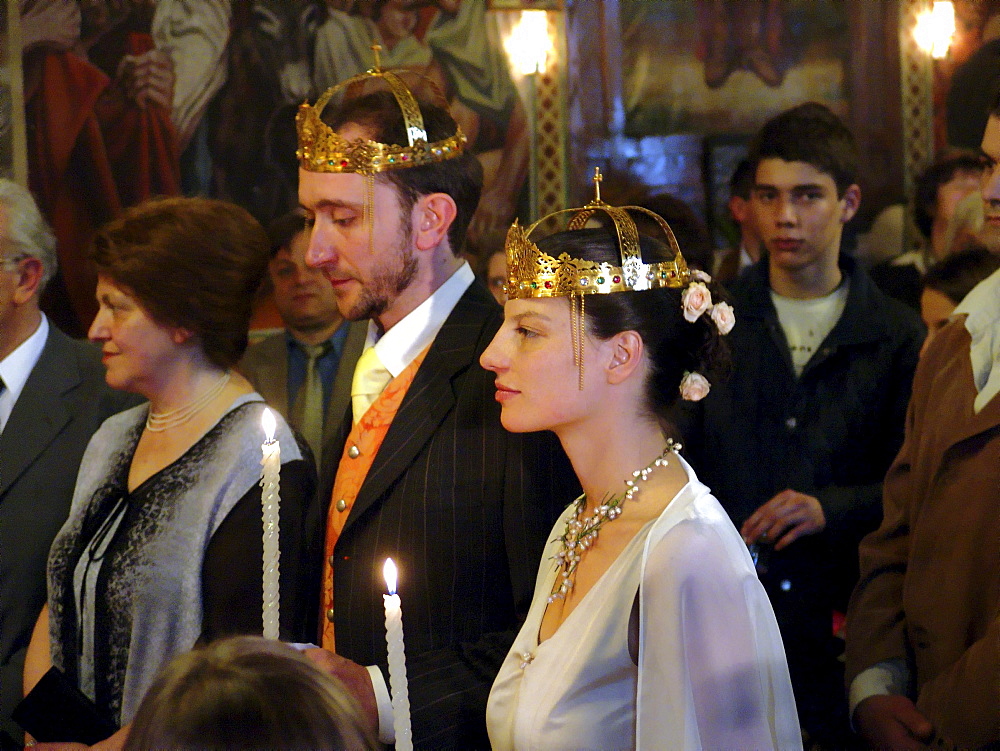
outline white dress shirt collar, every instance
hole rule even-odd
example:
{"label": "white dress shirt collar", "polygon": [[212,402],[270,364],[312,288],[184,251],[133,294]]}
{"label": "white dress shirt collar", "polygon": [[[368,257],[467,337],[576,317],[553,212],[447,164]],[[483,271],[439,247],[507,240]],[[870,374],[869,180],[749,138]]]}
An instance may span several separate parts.
{"label": "white dress shirt collar", "polygon": [[43,314],[39,325],[33,333],[4,359],[0,363],[0,376],[6,388],[0,393],[0,431],[1,433],[31,373],[42,354],[49,332],[49,324],[45,315]]}
{"label": "white dress shirt collar", "polygon": [[428,298],[379,338],[377,326],[373,320],[369,322],[368,334],[365,349],[374,346],[380,361],[391,374],[395,378],[432,342],[461,297],[475,280],[475,275],[466,261]]}
{"label": "white dress shirt collar", "polygon": [[974,403],[974,409],[977,413],[1000,392],[1000,270],[998,270],[972,290],[955,310],[954,314],[967,314],[965,325],[971,336],[970,356],[975,385],[978,393]]}

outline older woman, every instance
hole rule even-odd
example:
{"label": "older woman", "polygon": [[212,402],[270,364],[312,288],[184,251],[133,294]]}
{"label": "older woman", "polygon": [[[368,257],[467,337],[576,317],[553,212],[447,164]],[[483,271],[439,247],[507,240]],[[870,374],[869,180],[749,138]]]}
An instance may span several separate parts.
{"label": "older woman", "polygon": [[[245,349],[253,294],[266,268],[269,242],[262,228],[241,208],[218,200],[171,198],[135,206],[98,233],[92,250],[98,271],[98,312],[88,336],[102,347],[108,385],[144,396],[149,402],[108,419],[91,440],[81,466],[70,515],[50,552],[48,605],[36,627],[25,668],[26,690],[53,664],[94,701],[101,715],[117,724],[128,724],[157,673],[175,654],[224,635],[262,632],[261,416],[265,405],[247,381],[231,370]],[[314,470],[280,416],[276,436],[281,445],[281,628],[284,638],[306,640],[313,605],[306,571],[315,528]]]}
{"label": "older woman", "polygon": [[[503,325],[480,361],[494,372],[504,427],[513,431],[553,430],[560,439],[585,491],[556,522],[540,565],[531,610],[491,689],[486,718],[494,749],[602,749],[793,748],[802,747],[790,682],[776,621],[746,547],[721,506],[679,454],[667,424],[667,411],[679,396],[700,399],[727,357],[722,336],[733,324],[733,313],[705,274],[688,270],[668,229],[663,231],[673,250],[653,241],[634,242],[635,225],[621,211],[599,201],[575,212],[568,229],[534,241],[515,224],[508,236],[508,294]],[[602,215],[609,226],[591,227]]]}

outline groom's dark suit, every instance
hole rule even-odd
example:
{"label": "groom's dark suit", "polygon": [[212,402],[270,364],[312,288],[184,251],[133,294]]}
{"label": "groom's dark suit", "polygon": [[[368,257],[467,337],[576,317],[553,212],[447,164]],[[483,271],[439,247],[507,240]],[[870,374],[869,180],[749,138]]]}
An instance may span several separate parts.
{"label": "groom's dark suit", "polygon": [[[529,606],[542,548],[556,517],[580,491],[566,458],[552,433],[512,434],[502,429],[493,376],[477,363],[502,321],[502,311],[479,283],[472,284],[451,312],[415,376],[356,499],[334,552],[334,604],[337,653],[360,664],[380,666],[387,677],[381,567],[388,556],[398,563],[414,742],[421,748],[489,748],[485,727],[485,706],[490,686]],[[324,485],[328,496],[351,422],[348,414],[342,433],[325,465],[331,469]]]}
{"label": "groom's dark suit", "polygon": [[36,620],[46,600],[46,560],[52,540],[66,519],[82,454],[94,432],[107,417],[138,402],[136,397],[107,388],[98,350],[85,342],[74,341],[50,324],[46,344],[19,397],[0,437],[0,740],[0,746],[7,747],[2,732],[19,739],[20,732],[9,716],[22,694],[22,671],[25,652]]}

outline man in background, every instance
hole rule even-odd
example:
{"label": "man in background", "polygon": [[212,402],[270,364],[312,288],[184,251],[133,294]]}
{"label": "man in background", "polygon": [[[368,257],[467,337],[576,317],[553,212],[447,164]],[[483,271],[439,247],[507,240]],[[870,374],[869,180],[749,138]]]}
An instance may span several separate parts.
{"label": "man in background", "polygon": [[[938,331],[921,359],[914,381],[913,396],[907,415],[905,442],[885,478],[882,526],[863,540],[860,547],[861,579],[853,594],[848,613],[846,677],[854,725],[872,747],[889,749],[956,748],[995,748],[1000,742],[1000,467],[1000,303],[1000,272],[995,272],[966,295],[949,324]],[[1000,223],[1000,101],[996,99],[980,144],[988,162],[982,180],[983,209],[995,232]]]}
{"label": "man in background", "polygon": [[750,148],[755,180],[749,204],[767,254],[731,287],[738,320],[729,338],[734,363],[732,377],[705,397],[701,440],[689,440],[698,474],[724,505],[747,543],[759,552],[758,572],[772,603],[782,633],[802,728],[809,735],[807,747],[842,748],[848,740],[847,708],[842,688],[841,641],[834,638],[834,612],[842,613],[857,577],[857,545],[863,535],[878,526],[882,478],[902,441],[904,416],[924,331],[917,314],[879,291],[853,259],[840,252],[843,228],[860,206],[857,144],[847,127],[825,106],[809,102],[777,115],[764,125]]}
{"label": "man in background", "polygon": [[135,397],[107,388],[99,351],[88,344],[72,340],[49,323],[39,308],[39,296],[56,269],[55,239],[28,191],[7,179],[0,179],[0,749],[22,748],[22,732],[9,716],[21,697],[23,662],[33,626],[46,600],[46,565],[49,547],[68,514],[80,460],[92,435],[107,417],[137,402]]}
{"label": "man in background", "polygon": [[732,219],[739,233],[739,241],[738,245],[723,252],[713,272],[719,282],[725,285],[731,284],[748,268],[759,260],[761,253],[761,240],[754,226],[750,206],[751,191],[754,183],[754,168],[746,158],[737,164],[730,179],[730,197],[727,205]]}
{"label": "man in background", "polygon": [[320,473],[324,445],[338,429],[350,400],[350,388],[353,370],[362,349],[367,331],[366,325],[348,325],[339,313],[333,291],[321,271],[305,265],[305,252],[309,242],[309,234],[302,211],[295,211],[276,219],[268,228],[272,251],[269,270],[274,302],[286,329],[250,346],[238,367],[269,404],[279,411],[308,442]]}

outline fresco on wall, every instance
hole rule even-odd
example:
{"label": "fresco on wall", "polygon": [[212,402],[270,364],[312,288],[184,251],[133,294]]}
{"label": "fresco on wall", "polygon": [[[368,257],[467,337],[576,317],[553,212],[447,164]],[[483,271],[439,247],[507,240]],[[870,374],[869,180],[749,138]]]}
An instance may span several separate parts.
{"label": "fresco on wall", "polygon": [[127,207],[155,195],[201,194],[239,202],[265,223],[297,205],[294,116],[297,105],[333,84],[372,66],[371,44],[383,46],[383,67],[415,67],[442,88],[485,169],[484,199],[470,229],[470,239],[511,222],[528,168],[528,139],[524,108],[513,84],[493,12],[488,12],[486,0],[184,0],[20,0],[30,186],[59,240],[60,274],[48,288],[42,305],[64,330],[81,335],[95,312],[93,275],[83,258],[93,231]]}
{"label": "fresco on wall", "polygon": [[14,173],[13,138],[13,94],[11,84],[12,68],[10,54],[12,46],[9,36],[9,29],[6,3],[1,3],[0,8],[0,177],[11,179]]}
{"label": "fresco on wall", "polygon": [[719,134],[743,134],[753,132],[770,116],[808,99],[822,102],[839,114],[846,114],[845,63],[847,58],[848,22],[844,1],[837,0],[620,0],[626,134],[633,137],[682,133]]}

